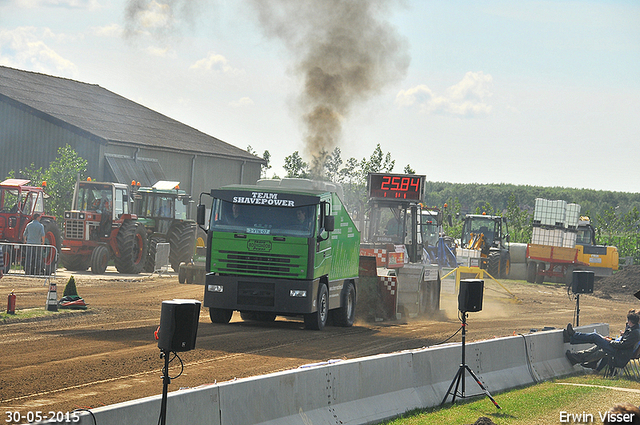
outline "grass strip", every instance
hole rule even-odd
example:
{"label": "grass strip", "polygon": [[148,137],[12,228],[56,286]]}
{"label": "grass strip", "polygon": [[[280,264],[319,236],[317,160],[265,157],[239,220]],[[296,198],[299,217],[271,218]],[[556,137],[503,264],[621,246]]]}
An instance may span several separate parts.
{"label": "grass strip", "polygon": [[487,397],[468,399],[454,405],[449,402],[442,407],[436,407],[408,412],[401,417],[390,421],[383,422],[383,425],[472,424],[481,417],[488,417],[497,425],[516,425],[578,423],[601,423],[600,414],[605,414],[614,404],[623,403],[639,404],[640,394],[634,390],[640,390],[640,382],[620,378],[606,379],[594,374],[585,374],[541,383],[496,394],[492,394],[502,409],[497,409]]}

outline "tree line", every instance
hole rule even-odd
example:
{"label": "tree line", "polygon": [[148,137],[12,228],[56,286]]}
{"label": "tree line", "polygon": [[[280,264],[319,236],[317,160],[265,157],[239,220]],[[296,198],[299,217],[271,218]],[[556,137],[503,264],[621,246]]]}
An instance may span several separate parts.
{"label": "tree line", "polygon": [[[581,216],[589,217],[596,230],[596,243],[606,245],[615,245],[618,249],[621,257],[633,257],[635,263],[640,262],[640,193],[633,193],[559,187],[549,187],[507,184],[453,183],[426,180],[425,184],[423,205],[441,208],[446,216],[451,216],[451,226],[446,219],[444,225],[444,233],[457,239],[461,236],[464,214],[482,214],[507,216],[511,242],[528,243],[531,238],[535,199],[563,200],[569,203],[578,203],[581,207]],[[283,160],[287,178],[305,178],[325,180],[340,183],[344,190],[344,201],[350,213],[358,215],[366,213],[366,192],[367,176],[369,172],[382,173],[416,174],[408,163],[401,171],[395,171],[395,161],[389,152],[384,153],[379,143],[370,156],[359,159],[353,157],[343,161],[340,148],[336,148],[331,152],[323,151],[309,163],[305,162],[297,150]],[[269,151],[265,151],[263,158],[267,162],[263,169],[263,178],[271,167]],[[255,154],[249,146],[249,151]]]}
{"label": "tree line", "polygon": [[[633,257],[636,263],[640,261],[640,193],[634,193],[553,187],[505,184],[469,184],[425,181],[423,205],[441,208],[446,216],[451,216],[451,227],[445,219],[444,233],[455,238],[460,238],[464,215],[471,213],[507,216],[511,241],[525,243],[530,242],[534,207],[536,198],[564,201],[581,205],[581,215],[590,217],[596,231],[596,241],[600,244],[617,246],[621,257]],[[396,171],[396,162],[389,152],[384,153],[379,143],[370,155],[359,159],[352,157],[343,161],[341,150],[337,147],[331,152],[323,151],[309,163],[305,162],[297,150],[284,159],[285,177],[327,180],[341,184],[343,188],[345,205],[352,215],[360,217],[366,213],[367,205],[366,185],[368,173],[384,173],[415,174],[414,169],[408,164],[400,171]],[[76,178],[85,179],[87,162],[68,145],[58,149],[58,157],[46,168],[36,168],[32,165],[17,171],[11,171],[8,177],[20,177],[29,179],[36,185],[43,181],[47,182],[45,203],[47,212],[55,216],[61,226],[64,210],[70,210]],[[263,179],[270,168],[271,156],[267,150],[262,156],[266,163],[262,167]],[[256,152],[249,146],[247,150],[257,156]],[[274,174],[271,178],[280,178]]]}

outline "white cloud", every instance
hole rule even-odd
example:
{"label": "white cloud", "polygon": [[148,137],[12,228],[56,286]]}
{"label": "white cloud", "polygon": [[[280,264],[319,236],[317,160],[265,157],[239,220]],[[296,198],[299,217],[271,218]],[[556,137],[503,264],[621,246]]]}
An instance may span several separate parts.
{"label": "white cloud", "polygon": [[487,115],[491,112],[491,106],[485,101],[492,96],[490,89],[492,79],[491,75],[480,72],[467,72],[460,82],[448,88],[443,95],[437,96],[427,85],[421,85],[399,92],[396,97],[396,104],[400,107],[407,107],[418,106],[422,112],[429,114],[444,114],[467,117]]}
{"label": "white cloud", "polygon": [[253,100],[248,97],[243,97],[235,101],[229,103],[230,107],[238,108],[252,105],[254,104]]}
{"label": "white cloud", "polygon": [[98,36],[105,37],[114,37],[114,38],[123,36],[124,30],[119,24],[114,23],[106,26],[92,27],[91,30],[93,34]]}
{"label": "white cloud", "polygon": [[169,48],[165,47],[150,46],[145,49],[150,56],[163,57],[175,57],[175,51]]}
{"label": "white cloud", "polygon": [[221,55],[217,54],[211,52],[207,57],[199,60],[194,63],[190,66],[190,69],[203,71],[207,72],[211,72],[227,74],[239,74],[245,72],[242,70],[233,68],[225,57]]}
{"label": "white cloud", "polygon": [[97,0],[18,0],[14,3],[19,7],[27,8],[46,7],[53,7],[87,9],[95,9],[100,7],[100,6]]}
{"label": "white cloud", "polygon": [[33,27],[20,27],[13,30],[6,30],[0,29],[0,64],[8,66],[32,70],[36,72],[51,73],[54,71],[58,75],[66,77],[77,78],[78,74],[78,69],[74,63],[64,58],[46,44],[44,39],[57,37],[48,29],[39,30]]}

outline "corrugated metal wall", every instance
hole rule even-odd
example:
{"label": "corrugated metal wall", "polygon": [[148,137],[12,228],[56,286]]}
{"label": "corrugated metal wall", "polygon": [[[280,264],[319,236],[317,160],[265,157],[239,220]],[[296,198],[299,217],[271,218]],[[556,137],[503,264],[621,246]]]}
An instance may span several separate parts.
{"label": "corrugated metal wall", "polygon": [[[183,153],[111,144],[103,145],[61,125],[57,125],[26,111],[17,108],[0,100],[0,180],[4,179],[11,169],[17,171],[26,167],[33,163],[38,167],[46,167],[57,157],[57,149],[68,144],[83,158],[88,161],[88,175],[100,181],[110,174],[104,155],[113,154],[131,157],[153,158],[158,160],[168,180],[176,180],[181,182],[181,188],[192,194],[193,198],[197,201],[199,194],[227,184],[254,184],[260,176],[260,163],[246,162],[239,159],[214,157],[201,154]],[[191,216],[196,216],[194,206]]]}
{"label": "corrugated metal wall", "polygon": [[32,163],[37,167],[47,167],[56,158],[58,148],[68,144],[82,157],[87,160],[89,168],[97,169],[99,164],[100,150],[100,144],[74,133],[32,114],[14,107],[0,100],[0,180],[4,179],[11,170],[17,171],[29,167]]}

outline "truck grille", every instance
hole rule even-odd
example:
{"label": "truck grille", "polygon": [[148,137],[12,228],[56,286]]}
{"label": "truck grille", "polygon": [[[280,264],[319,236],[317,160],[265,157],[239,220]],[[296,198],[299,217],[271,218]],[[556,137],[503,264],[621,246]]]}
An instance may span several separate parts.
{"label": "truck grille", "polygon": [[251,282],[239,281],[237,291],[237,304],[242,305],[269,307],[273,307],[275,298],[275,284],[271,283]]}
{"label": "truck grille", "polygon": [[67,220],[65,223],[65,239],[84,239],[84,220]]}
{"label": "truck grille", "polygon": [[300,256],[292,255],[268,254],[260,254],[229,251],[220,251],[221,257],[218,262],[219,266],[218,271],[221,273],[238,273],[265,276],[284,277],[298,277],[300,268],[306,267],[300,263]]}

